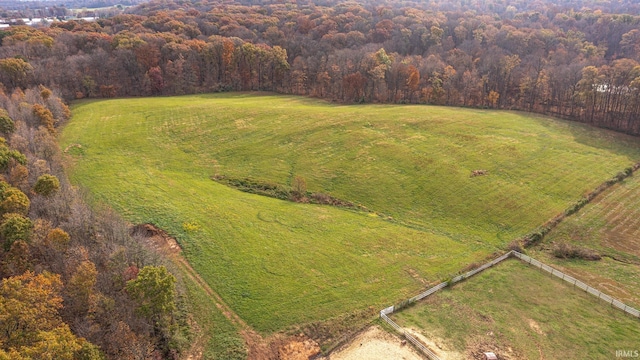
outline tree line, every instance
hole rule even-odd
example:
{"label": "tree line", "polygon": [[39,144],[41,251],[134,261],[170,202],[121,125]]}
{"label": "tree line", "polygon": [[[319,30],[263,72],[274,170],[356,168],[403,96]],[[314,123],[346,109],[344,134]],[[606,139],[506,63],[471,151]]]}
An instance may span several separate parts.
{"label": "tree line", "polygon": [[55,136],[59,124],[69,119],[70,110],[55,92],[43,86],[16,89],[10,93],[0,92],[0,359],[23,360],[40,359],[95,360],[106,359],[176,359],[192,337],[186,317],[185,303],[179,301],[180,285],[158,256],[144,248],[136,234],[131,235],[127,224],[110,210],[90,210],[79,190],[70,185],[63,173],[61,155]]}
{"label": "tree line", "polygon": [[341,102],[420,103],[523,110],[555,115],[633,134],[640,134],[640,66],[640,16],[632,14],[619,14],[597,8],[598,2],[578,2],[583,8],[576,8],[574,2],[515,2],[510,5],[496,0],[483,2],[459,1],[361,3],[334,1],[315,3],[269,3],[258,5],[210,1],[154,1],[132,8],[128,13],[92,23],[76,22],[56,23],[47,28],[14,27],[0,33],[0,79],[9,91],[32,84],[41,84],[59,90],[63,98],[163,95],[235,90],[263,90],[314,96]]}
{"label": "tree line", "polygon": [[640,134],[640,6],[629,0],[510,1],[494,0],[371,1],[366,3],[336,0],[309,2],[163,0],[142,4],[120,15],[92,22],[70,21],[39,28],[16,26],[0,31],[0,285],[0,359],[36,358],[45,350],[62,359],[122,359],[177,358],[191,337],[179,297],[180,284],[156,256],[144,249],[129,232],[127,225],[110,211],[92,211],[65,178],[61,166],[61,154],[55,140],[58,125],[71,116],[65,102],[83,98],[187,94],[200,92],[261,90],[312,96],[343,103],[417,103],[520,110],[550,114],[636,135]]}

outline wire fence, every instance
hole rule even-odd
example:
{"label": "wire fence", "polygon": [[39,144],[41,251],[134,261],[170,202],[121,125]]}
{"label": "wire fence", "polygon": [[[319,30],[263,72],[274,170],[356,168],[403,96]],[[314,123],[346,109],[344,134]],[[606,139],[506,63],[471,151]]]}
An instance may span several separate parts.
{"label": "wire fence", "polygon": [[541,269],[575,286],[623,311],[635,317],[640,319],[640,311],[623,303],[619,300],[612,297],[568,275],[526,255],[513,251],[513,255],[524,262]]}
{"label": "wire fence", "polygon": [[404,337],[415,346],[425,354],[426,354],[429,359],[434,360],[439,360],[441,359],[428,348],[423,344],[408,333],[398,325],[385,314],[383,312],[384,310],[380,312],[380,317],[389,324],[397,331],[403,334]]}
{"label": "wire fence", "polygon": [[441,360],[432,351],[419,341],[409,334],[386,315],[391,314],[396,311],[409,304],[419,301],[448,286],[468,278],[493,266],[510,257],[512,252],[509,252],[479,267],[464,274],[457,276],[446,282],[443,282],[407,300],[402,302],[403,306],[391,306],[380,311],[380,317],[400,333],[426,355],[430,360]]}
{"label": "wire fence", "polygon": [[519,252],[512,250],[497,258],[479,267],[464,274],[457,276],[446,282],[443,282],[403,302],[398,306],[390,306],[380,311],[380,317],[424,353],[430,360],[440,360],[439,357],[423,344],[408,333],[401,327],[387,316],[393,313],[412,303],[423,299],[448,286],[468,278],[489,268],[513,256],[528,264],[539,268],[575,286],[625,312],[635,317],[640,319],[640,311],[592,287],[541,262]]}

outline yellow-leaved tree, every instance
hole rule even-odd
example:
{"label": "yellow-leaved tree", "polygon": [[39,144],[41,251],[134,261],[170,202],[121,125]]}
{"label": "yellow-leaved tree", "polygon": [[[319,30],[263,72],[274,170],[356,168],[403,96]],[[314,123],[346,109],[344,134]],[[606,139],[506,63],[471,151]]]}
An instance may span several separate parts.
{"label": "yellow-leaved tree", "polygon": [[[0,285],[0,359],[71,359],[80,358],[99,359],[100,355],[96,348],[84,339],[76,337],[70,330],[68,325],[63,322],[58,312],[63,307],[61,294],[62,282],[59,275],[46,272],[38,274],[28,271],[21,275],[3,279]],[[93,354],[87,358],[87,354]]]}

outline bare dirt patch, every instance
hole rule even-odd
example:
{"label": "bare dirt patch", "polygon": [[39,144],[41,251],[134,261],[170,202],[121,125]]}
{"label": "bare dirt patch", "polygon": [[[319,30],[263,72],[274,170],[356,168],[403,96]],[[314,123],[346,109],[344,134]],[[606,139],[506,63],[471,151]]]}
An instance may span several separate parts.
{"label": "bare dirt patch", "polygon": [[528,319],[528,323],[531,329],[540,335],[545,335],[545,334],[542,330],[539,325],[536,321],[532,319]]}
{"label": "bare dirt patch", "polygon": [[[523,359],[524,357],[509,346],[500,346],[491,333],[484,336],[477,336],[470,338],[467,342],[467,350],[464,359],[482,360],[486,359],[484,352],[492,352],[496,354],[499,359],[508,360],[514,360]],[[541,353],[540,359],[544,359]]]}
{"label": "bare dirt patch", "polygon": [[130,231],[131,235],[141,240],[150,248],[157,252],[166,256],[169,255],[176,255],[181,253],[181,249],[177,241],[163,230],[151,224],[141,224],[132,227]]}
{"label": "bare dirt patch", "polygon": [[422,284],[424,285],[428,285],[428,281],[421,277],[419,273],[414,269],[410,268],[406,268],[405,270],[413,279],[418,281]]}
{"label": "bare dirt patch", "polygon": [[429,348],[433,352],[442,360],[457,360],[464,359],[464,355],[452,349],[447,345],[445,340],[440,338],[434,337],[430,337],[428,338],[425,336],[418,330],[411,328],[403,328],[407,332]]}
{"label": "bare dirt patch", "polygon": [[297,336],[291,337],[284,345],[279,348],[279,359],[296,360],[307,360],[314,357],[321,352],[319,345],[315,341],[308,339],[304,334],[300,334]]}
{"label": "bare dirt patch", "polygon": [[407,360],[422,360],[426,358],[411,346],[401,339],[385,331],[378,326],[373,326],[360,333],[349,342],[325,357],[319,358],[322,360],[359,360],[363,359],[372,360],[386,360],[390,359]]}
{"label": "bare dirt patch", "polygon": [[488,175],[488,171],[486,170],[480,169],[478,170],[473,170],[470,176],[471,177],[481,176],[485,176]]}
{"label": "bare dirt patch", "polygon": [[67,146],[63,151],[64,153],[68,153],[71,149],[75,148],[80,149],[82,149],[82,145],[80,144],[75,143]]}

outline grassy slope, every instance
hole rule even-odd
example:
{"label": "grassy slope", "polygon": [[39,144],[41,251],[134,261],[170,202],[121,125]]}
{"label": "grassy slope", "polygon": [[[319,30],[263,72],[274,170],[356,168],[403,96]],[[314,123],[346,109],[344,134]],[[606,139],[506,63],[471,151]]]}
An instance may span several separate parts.
{"label": "grassy slope", "polygon": [[201,351],[204,359],[246,359],[246,352],[244,342],[242,338],[238,333],[239,329],[230,322],[221,312],[216,306],[215,302],[207,294],[198,284],[187,276],[182,274],[181,280],[187,296],[188,308],[194,316],[199,327],[196,332],[203,337],[203,344],[199,344],[192,350],[198,353]]}
{"label": "grassy slope", "polygon": [[539,251],[532,255],[537,256],[560,267],[602,291],[616,297],[640,310],[640,176],[636,174],[606,191],[579,212],[568,218],[548,235],[542,248],[551,248],[554,243],[566,242],[579,246],[590,248],[605,256],[601,261],[593,262],[578,260],[566,260],[556,259],[546,252]]}
{"label": "grassy slope", "polygon": [[449,349],[464,355],[467,351],[492,350],[519,359],[578,359],[615,358],[615,350],[637,348],[640,331],[637,320],[560,280],[516,260],[509,260],[447,290],[440,292],[421,303],[392,315],[401,326],[418,328],[429,338],[443,338],[442,343]]}
{"label": "grassy slope", "polygon": [[[415,106],[339,106],[295,97],[226,94],[215,95],[80,102],[73,107],[74,119],[66,126],[61,137],[61,147],[81,143],[71,179],[89,188],[97,200],[108,203],[134,222],[153,222],[178,237],[190,262],[237,313],[258,330],[271,331],[305,321],[325,318],[369,305],[382,306],[416,292],[424,282],[436,281],[485,255],[550,218],[583,193],[640,158],[637,141],[574,124],[512,113]],[[310,191],[322,191],[363,205],[413,227],[406,227],[371,216],[332,208],[289,203],[239,192],[208,180],[214,173],[288,184],[295,174],[305,177]],[[473,169],[489,170],[490,176],[469,177]],[[183,223],[193,223],[198,230],[184,231]]]}

